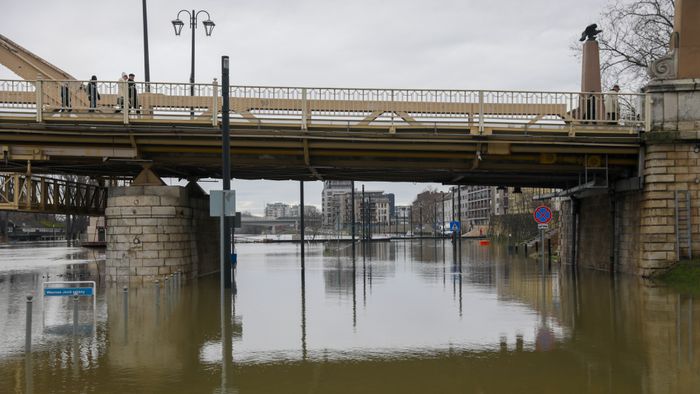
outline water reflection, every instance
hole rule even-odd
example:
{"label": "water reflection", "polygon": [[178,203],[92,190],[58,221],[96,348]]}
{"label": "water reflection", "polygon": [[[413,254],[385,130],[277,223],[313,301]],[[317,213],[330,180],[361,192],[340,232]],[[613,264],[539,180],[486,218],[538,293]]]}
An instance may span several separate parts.
{"label": "water reflection", "polygon": [[[700,386],[697,343],[699,333],[698,300],[627,277],[610,278],[607,274],[543,267],[499,247],[483,247],[465,240],[461,250],[444,240],[359,243],[355,260],[349,244],[335,242],[310,246],[301,272],[297,245],[238,245],[237,294],[226,293],[223,308],[219,301],[219,285],[216,278],[205,278],[181,288],[170,281],[139,288],[101,287],[98,293],[97,327],[93,335],[63,335],[45,330],[40,323],[35,329],[34,351],[28,358],[23,355],[24,294],[38,288],[46,271],[0,271],[0,325],[7,337],[0,346],[0,382],[18,392],[70,391],[76,387],[99,392],[537,392],[691,392]],[[70,302],[52,302],[34,311],[35,319],[44,314],[50,324],[70,321]]]}

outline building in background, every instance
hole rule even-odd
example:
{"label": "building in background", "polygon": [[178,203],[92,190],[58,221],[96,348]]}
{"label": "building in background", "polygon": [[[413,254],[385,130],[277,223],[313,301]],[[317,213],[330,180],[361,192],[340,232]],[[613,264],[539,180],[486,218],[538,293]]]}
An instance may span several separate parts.
{"label": "building in background", "polygon": [[291,208],[289,204],[279,202],[274,203],[270,203],[266,204],[264,217],[274,218],[287,217],[292,216],[290,212]]}
{"label": "building in background", "polygon": [[340,214],[340,200],[336,196],[340,194],[350,193],[352,190],[352,181],[324,181],[324,186],[322,192],[322,222],[324,226],[330,226],[335,224]]}

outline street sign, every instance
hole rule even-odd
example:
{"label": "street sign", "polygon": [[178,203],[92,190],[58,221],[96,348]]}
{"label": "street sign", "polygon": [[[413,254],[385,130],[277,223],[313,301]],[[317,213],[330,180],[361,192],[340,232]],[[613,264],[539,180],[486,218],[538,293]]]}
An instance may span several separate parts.
{"label": "street sign", "polygon": [[81,296],[85,296],[89,297],[94,296],[94,289],[91,287],[74,287],[56,288],[52,288],[48,287],[44,289],[44,296],[72,296],[76,295]]}
{"label": "street sign", "polygon": [[552,212],[550,208],[544,205],[540,205],[542,206],[537,207],[533,213],[534,220],[539,224],[548,224],[552,219]]}
{"label": "street sign", "polygon": [[454,232],[455,231],[460,231],[461,227],[461,223],[458,221],[451,221],[450,224],[450,230]]}
{"label": "street sign", "polygon": [[235,190],[212,190],[210,193],[210,216],[215,217],[225,216],[230,217],[236,216],[235,207]]}
{"label": "street sign", "polygon": [[543,230],[548,230],[549,226],[548,224],[538,224],[538,229]]}

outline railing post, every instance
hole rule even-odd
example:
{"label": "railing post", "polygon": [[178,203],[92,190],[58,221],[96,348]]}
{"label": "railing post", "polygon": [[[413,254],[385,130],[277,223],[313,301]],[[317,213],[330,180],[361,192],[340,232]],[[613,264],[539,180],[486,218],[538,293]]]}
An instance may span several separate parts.
{"label": "railing post", "polygon": [[218,127],[218,119],[219,107],[218,102],[219,102],[218,98],[219,92],[218,86],[218,82],[216,78],[215,79],[214,77],[212,87],[213,85],[213,99],[211,111],[212,113],[212,126],[216,127],[217,125]]}
{"label": "railing post", "polygon": [[484,129],[484,92],[481,90],[479,90],[479,130],[480,134],[483,133]]}
{"label": "railing post", "polygon": [[123,120],[123,124],[129,124],[129,115],[130,107],[128,89],[128,83],[122,79],[118,82],[122,88],[118,90],[120,90],[122,95],[122,104]]}
{"label": "railing post", "polygon": [[301,91],[302,97],[302,116],[301,123],[302,121],[301,128],[303,130],[307,130],[308,128],[308,118],[309,114],[308,111],[307,90],[306,88],[302,88],[302,93]]}
{"label": "railing post", "polygon": [[37,79],[35,83],[36,103],[36,122],[43,122],[43,82],[41,79]]}

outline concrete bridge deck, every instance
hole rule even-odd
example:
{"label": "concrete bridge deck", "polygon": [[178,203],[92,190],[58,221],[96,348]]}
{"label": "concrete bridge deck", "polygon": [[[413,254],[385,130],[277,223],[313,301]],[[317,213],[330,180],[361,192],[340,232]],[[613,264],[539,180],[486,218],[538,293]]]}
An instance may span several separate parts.
{"label": "concrete bridge deck", "polygon": [[[633,176],[638,167],[639,135],[645,123],[640,111],[645,95],[618,94],[621,109],[617,121],[608,120],[603,105],[604,95],[572,92],[534,92],[254,87],[231,86],[232,167],[235,178],[288,180],[342,179],[563,187],[578,186],[589,171],[604,170],[611,179]],[[130,101],[127,83],[97,82],[100,99],[93,109],[88,102],[85,81],[4,81],[0,81],[0,144],[3,150],[2,171],[23,171],[29,160],[35,173],[62,173],[126,178],[137,174],[145,163],[151,165],[158,175],[183,178],[221,177],[221,96],[218,84],[195,84],[195,96],[189,96],[191,84],[171,83],[135,83],[137,106],[125,111],[117,104]]]}

